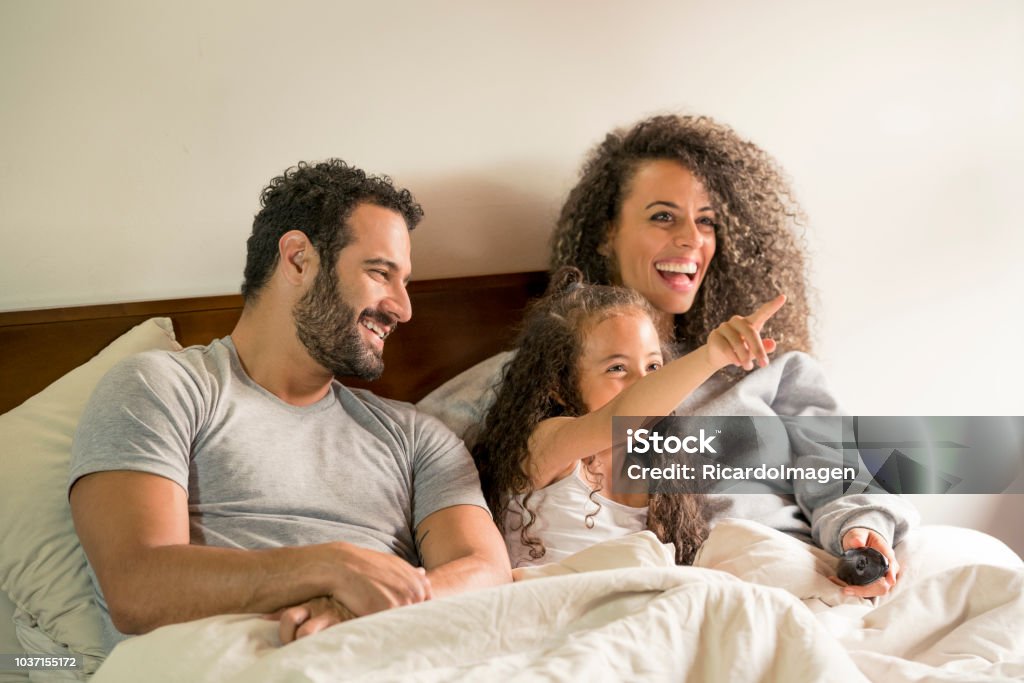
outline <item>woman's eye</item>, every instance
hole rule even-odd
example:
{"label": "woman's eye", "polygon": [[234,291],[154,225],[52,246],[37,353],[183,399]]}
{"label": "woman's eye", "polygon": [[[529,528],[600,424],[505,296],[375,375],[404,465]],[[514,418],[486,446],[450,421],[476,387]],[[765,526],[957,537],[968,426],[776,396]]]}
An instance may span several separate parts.
{"label": "woman's eye", "polygon": [[650,364],[647,369],[648,372],[652,372],[661,369],[662,365],[663,364],[659,363],[655,362]]}
{"label": "woman's eye", "polygon": [[605,372],[612,373],[618,373],[625,372],[625,368],[624,365],[618,364],[609,367]]}
{"label": "woman's eye", "polygon": [[651,216],[651,220],[657,222],[671,222],[674,218],[672,214],[666,211],[661,211],[656,213]]}
{"label": "woman's eye", "polygon": [[712,218],[708,217],[700,217],[697,222],[700,226],[709,230],[715,230],[719,227],[717,223]]}

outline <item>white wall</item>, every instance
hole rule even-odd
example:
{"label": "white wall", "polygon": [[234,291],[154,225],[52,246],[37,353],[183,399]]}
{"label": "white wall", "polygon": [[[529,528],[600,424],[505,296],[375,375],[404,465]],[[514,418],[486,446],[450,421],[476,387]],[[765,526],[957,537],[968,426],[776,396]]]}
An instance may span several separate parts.
{"label": "white wall", "polygon": [[610,128],[662,110],[706,113],[728,122],[776,155],[790,173],[809,214],[815,281],[819,287],[819,353],[848,409],[859,414],[1023,414],[1024,365],[1016,358],[1024,326],[1019,309],[1024,277],[1016,262],[1024,248],[1020,185],[1024,177],[1024,4],[1020,0],[871,2],[848,5],[797,0],[773,2],[638,2],[399,3],[222,1],[0,0],[0,310],[234,292],[240,283],[244,243],[262,184],[296,160],[341,156],[372,171],[388,172],[415,191],[429,215],[414,237],[415,277],[426,278],[542,268],[551,221],[586,149]]}

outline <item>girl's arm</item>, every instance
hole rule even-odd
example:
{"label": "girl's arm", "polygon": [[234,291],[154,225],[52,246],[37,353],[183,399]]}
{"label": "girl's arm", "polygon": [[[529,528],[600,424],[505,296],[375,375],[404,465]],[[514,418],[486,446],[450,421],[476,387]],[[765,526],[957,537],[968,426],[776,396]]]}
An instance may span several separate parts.
{"label": "girl's arm", "polygon": [[761,339],[760,332],[764,324],[785,303],[785,295],[780,295],[747,317],[735,316],[712,332],[706,344],[638,380],[598,410],[580,417],[559,417],[547,419],[538,424],[530,438],[530,459],[528,469],[534,487],[541,488],[555,480],[580,459],[610,448],[612,444],[612,417],[617,416],[656,416],[669,414],[698,387],[720,369],[728,365],[739,365],[750,371],[757,360],[762,367],[768,364],[768,354],[776,348],[772,339]]}

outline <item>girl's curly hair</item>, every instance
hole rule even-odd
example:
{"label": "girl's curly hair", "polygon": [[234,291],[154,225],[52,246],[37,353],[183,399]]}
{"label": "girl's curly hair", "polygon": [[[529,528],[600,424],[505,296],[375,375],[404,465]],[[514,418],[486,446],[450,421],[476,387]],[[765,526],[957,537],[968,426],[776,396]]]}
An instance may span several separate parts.
{"label": "girl's curly hair", "polygon": [[[716,250],[690,311],[675,318],[674,338],[688,349],[705,343],[710,332],[734,314],[746,315],[781,292],[787,295],[787,305],[766,324],[764,334],[778,342],[778,353],[792,350],[811,351],[803,237],[799,230],[806,220],[778,164],[763,150],[737,135],[732,129],[707,117],[658,116],[641,121],[631,128],[613,131],[590,153],[582,169],[580,180],[570,193],[562,209],[551,242],[551,270],[568,265],[579,267],[590,282],[621,285],[614,256],[602,256],[600,247],[610,239],[636,171],[647,161],[668,160],[681,164],[701,180],[712,201],[717,217]],[[725,372],[735,379],[744,373],[734,367]]]}
{"label": "girl's curly hair", "polygon": [[[535,518],[529,500],[534,490],[527,472],[529,440],[540,421],[556,416],[579,417],[589,412],[579,391],[579,360],[586,336],[595,325],[612,316],[640,313],[651,317],[654,311],[643,296],[629,288],[584,284],[581,271],[572,267],[561,269],[553,275],[546,294],[528,309],[517,340],[517,352],[503,369],[496,400],[487,413],[479,438],[472,450],[486,500],[496,522],[504,533],[510,530],[506,519],[512,497],[522,495],[522,507],[529,513],[519,526],[512,526],[535,560],[545,554],[543,543],[529,532]],[[651,495],[647,525],[662,541],[675,543],[677,563],[691,563],[696,550],[707,535],[715,509],[702,494]],[[594,497],[601,485],[590,496],[600,510],[600,504]]]}

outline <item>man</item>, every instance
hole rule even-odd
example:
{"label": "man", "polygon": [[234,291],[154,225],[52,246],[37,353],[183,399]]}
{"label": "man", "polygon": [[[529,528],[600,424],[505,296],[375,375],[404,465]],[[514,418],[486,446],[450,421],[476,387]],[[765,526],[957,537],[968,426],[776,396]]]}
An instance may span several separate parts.
{"label": "man", "polygon": [[84,414],[74,443],[69,488],[72,513],[108,623],[108,644],[162,625],[224,613],[281,612],[281,637],[285,643],[348,618],[511,580],[507,553],[483,501],[475,468],[462,443],[441,424],[406,405],[342,386],[336,375],[380,376],[385,338],[412,315],[406,287],[411,271],[409,234],[423,214],[409,193],[337,160],[313,165],[301,164],[272,181],[264,191],[248,244],[243,312],[230,337],[175,353],[151,352],[125,360],[100,382]]}

